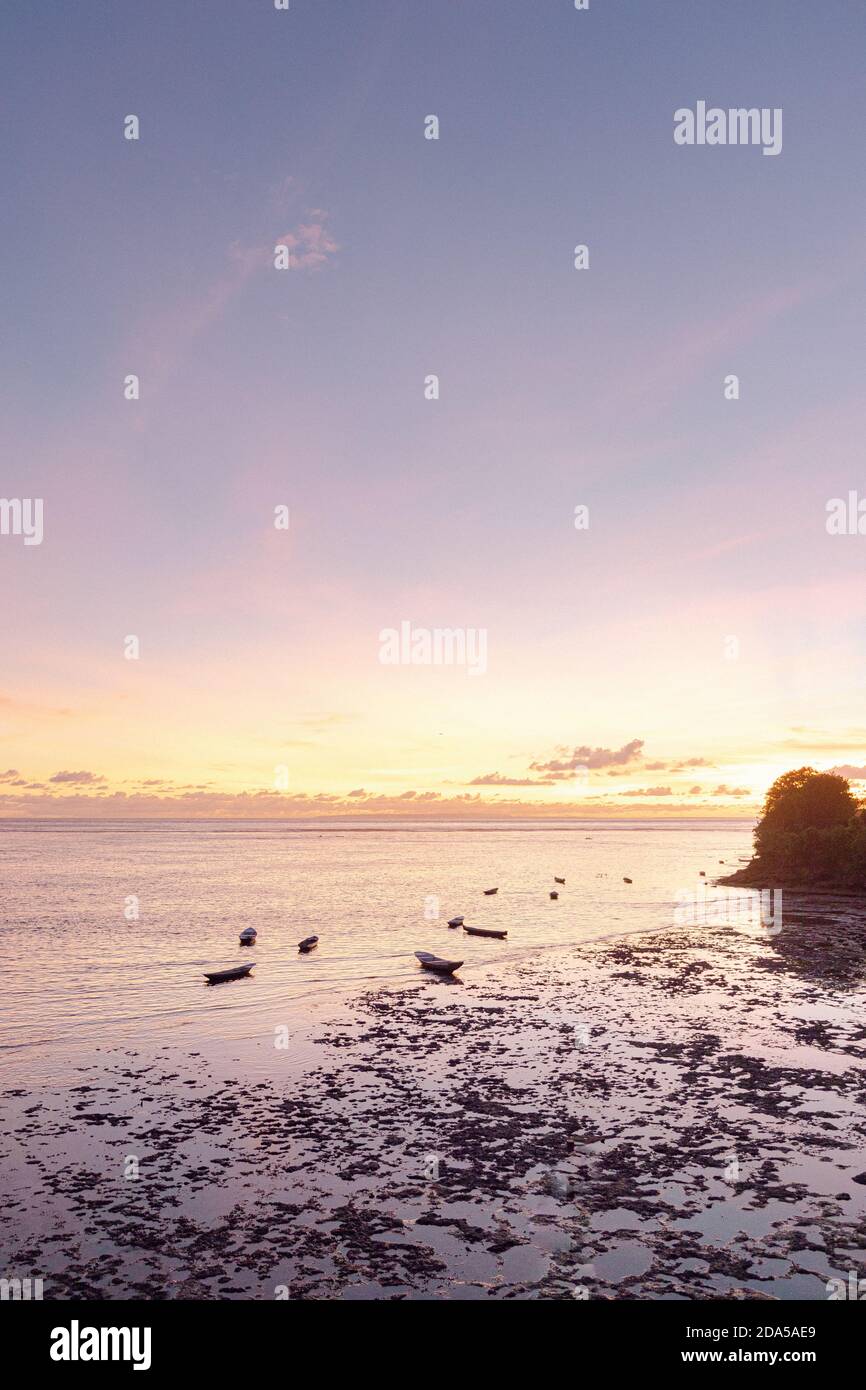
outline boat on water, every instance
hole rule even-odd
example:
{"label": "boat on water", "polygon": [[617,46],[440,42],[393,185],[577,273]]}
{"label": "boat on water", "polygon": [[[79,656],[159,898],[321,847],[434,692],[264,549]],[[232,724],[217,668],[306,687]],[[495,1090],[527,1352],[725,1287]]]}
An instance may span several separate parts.
{"label": "boat on water", "polygon": [[549,895],[551,900],[558,900],[559,896],[559,891],[551,890]]}
{"label": "boat on water", "polygon": [[440,958],[434,954],[426,951],[416,951],[414,954],[424,969],[443,975],[449,975],[462,966],[463,962],[451,961]]}
{"label": "boat on water", "polygon": [[629,877],[625,877],[624,875],[623,879],[623,883],[630,884],[634,881]]}
{"label": "boat on water", "polygon": [[463,930],[468,934],[483,937],[503,939],[507,936],[507,930],[497,930],[472,927],[464,925]]}
{"label": "boat on water", "polygon": [[449,928],[460,928],[464,923],[464,915],[459,915],[448,920],[447,924]]}
{"label": "boat on water", "polygon": [[314,949],[318,943],[319,937],[316,935],[312,935],[298,943],[299,952],[306,953]]}
{"label": "boat on water", "polygon": [[210,985],[247,976],[254,967],[254,961],[249,964],[238,966],[214,972],[203,972]]}
{"label": "boat on water", "polygon": [[564,885],[566,881],[564,877],[560,877],[554,876],[555,883],[559,884]]}
{"label": "boat on water", "polygon": [[244,945],[250,945],[254,943],[257,937],[257,932],[255,928],[250,927],[241,932],[239,936],[240,943]]}
{"label": "boat on water", "polygon": [[493,888],[485,890],[483,890],[484,895],[488,896],[495,895],[498,891],[498,887]]}

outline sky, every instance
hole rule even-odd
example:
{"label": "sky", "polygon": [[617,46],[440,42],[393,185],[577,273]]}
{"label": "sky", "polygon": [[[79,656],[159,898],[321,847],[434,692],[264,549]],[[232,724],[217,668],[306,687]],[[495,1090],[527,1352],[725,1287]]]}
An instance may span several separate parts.
{"label": "sky", "polygon": [[[282,12],[270,0],[8,1],[0,18],[3,107],[2,292],[0,498],[43,500],[42,543],[28,545],[9,520],[0,539],[0,815],[751,816],[775,775],[806,763],[866,777],[866,535],[828,533],[828,503],[866,489],[864,466],[864,7],[853,0],[594,0],[581,12],[568,0],[295,0]],[[783,147],[677,145],[674,112],[698,105],[782,109]],[[450,660],[431,664],[435,630],[451,632]],[[128,115],[139,117],[138,140],[123,138]],[[588,268],[575,269],[575,246],[588,247]]]}

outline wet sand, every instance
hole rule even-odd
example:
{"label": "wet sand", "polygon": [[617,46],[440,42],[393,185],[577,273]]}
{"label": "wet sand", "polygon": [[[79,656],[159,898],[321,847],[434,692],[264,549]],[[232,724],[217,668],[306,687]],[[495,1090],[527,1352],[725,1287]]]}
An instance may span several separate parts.
{"label": "wet sand", "polygon": [[682,928],[538,954],[509,965],[463,972],[463,984],[421,975],[413,985],[378,990],[327,1010],[284,1050],[259,1040],[274,1063],[266,1079],[239,1061],[166,1048],[149,1057],[127,1047],[101,1052],[69,1088],[7,1089],[0,1097],[0,1176],[6,1198],[0,1219],[1,1265],[8,1276],[43,1276],[45,1298],[736,1298],[825,1299],[827,1280],[866,1275],[866,987],[866,920],[849,911],[842,930],[832,905],[788,898],[785,929],[776,936],[722,925]]}

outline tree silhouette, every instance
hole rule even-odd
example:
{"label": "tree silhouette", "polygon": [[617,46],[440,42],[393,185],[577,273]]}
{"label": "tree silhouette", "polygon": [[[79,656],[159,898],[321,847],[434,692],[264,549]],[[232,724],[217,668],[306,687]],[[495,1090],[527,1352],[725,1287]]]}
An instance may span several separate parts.
{"label": "tree silhouette", "polygon": [[808,766],[787,772],[775,780],[767,793],[761,817],[754,831],[755,853],[748,865],[719,881],[731,885],[813,887],[866,890],[866,804],[853,795],[847,779],[834,773],[821,773]]}
{"label": "tree silhouette", "polygon": [[762,843],[775,832],[814,829],[823,829],[849,824],[858,812],[859,803],[851,791],[847,779],[837,774],[821,773],[810,767],[804,767],[784,774],[773,783],[766,795],[762,816],[755,830],[756,848],[760,854]]}

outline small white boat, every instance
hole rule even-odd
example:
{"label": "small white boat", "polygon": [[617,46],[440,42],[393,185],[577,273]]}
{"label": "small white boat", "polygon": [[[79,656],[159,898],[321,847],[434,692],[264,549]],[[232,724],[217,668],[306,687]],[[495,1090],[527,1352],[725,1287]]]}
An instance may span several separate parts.
{"label": "small white boat", "polygon": [[226,981],[240,978],[249,974],[254,967],[254,963],[213,972],[203,972],[210,985]]}
{"label": "small white boat", "polygon": [[254,943],[257,937],[257,932],[255,928],[250,927],[242,931],[239,936],[240,943],[246,945],[250,945]]}
{"label": "small white boat", "polygon": [[448,920],[448,928],[460,928],[464,923],[464,915],[459,915]]}
{"label": "small white boat", "polygon": [[449,975],[462,966],[463,962],[449,961],[438,957],[432,953],[424,951],[418,951],[414,953],[423,968],[442,975]]}

